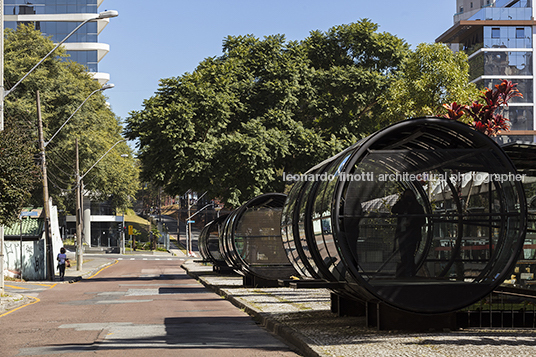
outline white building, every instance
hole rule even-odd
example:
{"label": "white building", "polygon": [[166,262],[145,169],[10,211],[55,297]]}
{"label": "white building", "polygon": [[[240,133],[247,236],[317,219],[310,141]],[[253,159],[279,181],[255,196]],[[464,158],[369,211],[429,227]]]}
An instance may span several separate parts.
{"label": "white building", "polygon": [[[98,9],[104,0],[4,0],[4,27],[16,29],[19,23],[34,23],[36,28],[40,30],[46,36],[51,36],[52,40],[57,43],[64,39],[75,27],[85,20],[95,17],[99,13]],[[106,83],[110,78],[109,74],[98,71],[98,64],[109,51],[109,45],[98,42],[98,36],[108,23],[110,19],[99,19],[101,20],[88,22],[68,39],[64,44],[71,60],[85,65],[90,73],[102,84]]]}
{"label": "white building", "polygon": [[439,37],[436,41],[446,43],[455,51],[464,51],[468,54],[469,58],[471,80],[480,88],[491,88],[502,80],[506,79],[518,84],[518,88],[523,95],[523,98],[514,98],[504,114],[512,122],[511,131],[502,133],[498,138],[499,143],[505,143],[515,141],[534,142],[536,138],[535,109],[535,101],[534,94],[536,90],[534,78],[535,59],[534,52],[535,45],[533,40],[536,29],[535,12],[532,0],[456,0],[456,12],[454,16],[454,25]]}

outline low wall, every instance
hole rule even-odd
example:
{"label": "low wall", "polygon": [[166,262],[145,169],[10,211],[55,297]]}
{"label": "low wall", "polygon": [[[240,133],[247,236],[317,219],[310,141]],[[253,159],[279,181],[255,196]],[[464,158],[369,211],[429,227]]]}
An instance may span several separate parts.
{"label": "low wall", "polygon": [[[46,269],[44,269],[45,261],[45,242],[43,238],[37,241],[22,241],[22,259],[23,263],[22,276],[24,280],[30,280],[37,281],[46,279]],[[15,275],[19,276],[21,264],[20,263],[20,241],[4,241],[5,254],[4,259],[5,263],[5,267],[7,275]]]}

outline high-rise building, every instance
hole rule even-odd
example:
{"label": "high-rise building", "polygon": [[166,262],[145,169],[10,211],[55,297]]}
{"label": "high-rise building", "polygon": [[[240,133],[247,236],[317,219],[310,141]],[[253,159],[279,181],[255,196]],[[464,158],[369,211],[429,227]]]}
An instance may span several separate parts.
{"label": "high-rise building", "polygon": [[480,88],[491,88],[502,80],[506,79],[518,84],[518,88],[523,95],[523,98],[514,98],[505,110],[505,116],[511,120],[511,131],[502,133],[497,139],[501,143],[516,141],[535,141],[536,137],[535,110],[534,49],[533,34],[536,29],[535,12],[532,0],[456,0],[457,11],[454,17],[454,25],[439,37],[436,41],[448,44],[455,51],[465,51],[469,57],[470,71],[471,80]]}
{"label": "high-rise building", "polygon": [[[51,36],[52,41],[57,43],[62,40],[83,21],[98,15],[98,9],[104,0],[4,0],[4,27],[16,29],[20,23],[32,23],[46,36]],[[108,23],[110,19],[99,19],[101,20],[88,22],[73,34],[64,44],[70,59],[87,67],[88,71],[102,84],[106,83],[110,78],[109,74],[98,72],[98,63],[109,51],[109,44],[98,43],[98,36]]]}

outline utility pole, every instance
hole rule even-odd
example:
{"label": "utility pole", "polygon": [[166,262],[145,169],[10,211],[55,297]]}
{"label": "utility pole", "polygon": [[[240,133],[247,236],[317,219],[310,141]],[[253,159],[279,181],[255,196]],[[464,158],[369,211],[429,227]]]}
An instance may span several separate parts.
{"label": "utility pole", "polygon": [[[4,131],[4,24],[3,15],[4,9],[4,1],[0,0],[0,29],[1,33],[0,40],[0,132]],[[4,293],[4,228],[3,224],[0,224],[0,295]]]}
{"label": "utility pole", "polygon": [[50,281],[54,281],[54,271],[52,242],[50,222],[49,197],[45,150],[45,145],[41,112],[39,91],[36,91],[36,97],[38,121],[39,146],[41,158],[42,174],[43,195],[45,219],[44,225],[46,249],[46,279]]}
{"label": "utility pole", "polygon": [[187,220],[186,232],[187,238],[186,236],[187,241],[187,245],[186,250],[187,248],[187,254],[189,257],[191,250],[191,222],[190,220],[191,210],[190,193],[188,193],[187,198],[188,202],[187,211],[187,215],[188,219]]}
{"label": "utility pole", "polygon": [[82,253],[83,249],[82,244],[82,231],[81,227],[82,223],[82,218],[81,209],[82,211],[81,202],[81,182],[79,168],[79,153],[78,138],[76,138],[75,145],[75,160],[76,190],[76,251],[77,271],[82,270],[83,261],[83,257]]}

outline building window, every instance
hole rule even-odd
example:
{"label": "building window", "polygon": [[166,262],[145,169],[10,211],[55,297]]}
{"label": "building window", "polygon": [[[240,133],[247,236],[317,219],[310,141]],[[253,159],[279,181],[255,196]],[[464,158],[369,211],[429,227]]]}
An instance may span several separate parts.
{"label": "building window", "polygon": [[500,28],[492,28],[491,33],[491,38],[500,38]]}
{"label": "building window", "polygon": [[473,2],[470,3],[470,7],[472,10],[473,6]]}
{"label": "building window", "polygon": [[516,28],[516,38],[521,39],[525,37],[525,29],[523,28]]}

